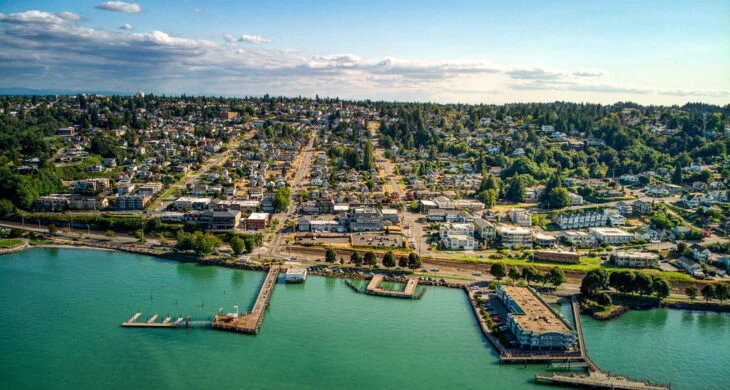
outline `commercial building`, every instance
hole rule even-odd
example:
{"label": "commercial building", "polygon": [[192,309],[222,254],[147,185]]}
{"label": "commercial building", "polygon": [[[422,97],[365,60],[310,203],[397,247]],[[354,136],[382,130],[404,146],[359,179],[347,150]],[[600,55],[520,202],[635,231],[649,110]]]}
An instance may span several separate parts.
{"label": "commercial building", "polygon": [[453,250],[472,250],[476,248],[476,243],[473,236],[470,236],[462,234],[451,234],[442,238],[442,244],[446,249]]}
{"label": "commercial building", "polygon": [[265,229],[268,223],[269,217],[269,213],[252,213],[246,220],[246,229],[251,230],[261,230]]}
{"label": "commercial building", "polygon": [[497,229],[497,231],[500,237],[501,244],[507,247],[511,247],[516,245],[525,246],[532,246],[532,232],[530,229],[522,227],[506,227],[502,226]]}
{"label": "commercial building", "polygon": [[620,245],[631,241],[634,239],[634,235],[627,232],[623,230],[616,228],[589,228],[589,232],[595,237],[598,242],[605,243],[611,245]]}
{"label": "commercial building", "polygon": [[512,333],[522,348],[555,349],[564,349],[576,343],[576,334],[564,319],[538,296],[534,291],[527,287],[511,286],[498,284],[496,289],[498,298],[502,301],[508,311],[506,323]]}
{"label": "commercial building", "polygon": [[653,253],[634,251],[616,251],[612,253],[611,258],[612,263],[620,267],[645,268],[650,268],[657,267],[659,262],[659,256]]}
{"label": "commercial building", "polygon": [[534,233],[533,238],[534,244],[543,247],[553,247],[555,246],[557,242],[557,238],[553,236],[546,234],[538,233]]}
{"label": "commercial building", "polygon": [[181,197],[173,202],[173,208],[180,210],[204,210],[209,208],[211,204],[212,200],[211,198],[189,197]]}
{"label": "commercial building", "polygon": [[547,250],[543,251],[536,251],[536,259],[540,261],[544,261],[564,263],[577,264],[580,262],[580,255],[574,252],[551,250]]}
{"label": "commercial building", "polygon": [[202,212],[200,219],[200,223],[210,229],[222,230],[235,229],[240,224],[241,212],[237,210],[207,210]]}

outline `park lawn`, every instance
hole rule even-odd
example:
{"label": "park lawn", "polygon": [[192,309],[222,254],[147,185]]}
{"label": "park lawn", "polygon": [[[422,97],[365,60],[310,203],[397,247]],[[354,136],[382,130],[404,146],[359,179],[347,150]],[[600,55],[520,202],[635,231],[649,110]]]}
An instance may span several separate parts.
{"label": "park lawn", "polygon": [[584,257],[580,258],[581,264],[569,264],[545,262],[536,262],[521,258],[510,258],[496,259],[478,258],[470,256],[461,256],[457,258],[462,261],[469,262],[483,263],[487,264],[502,263],[509,266],[518,266],[522,267],[527,266],[533,266],[539,269],[550,269],[557,266],[565,270],[580,272],[586,272],[595,269],[600,268],[600,260],[597,258]]}
{"label": "park lawn", "polygon": [[20,239],[0,239],[0,248],[7,248],[17,246],[23,243],[24,242]]}

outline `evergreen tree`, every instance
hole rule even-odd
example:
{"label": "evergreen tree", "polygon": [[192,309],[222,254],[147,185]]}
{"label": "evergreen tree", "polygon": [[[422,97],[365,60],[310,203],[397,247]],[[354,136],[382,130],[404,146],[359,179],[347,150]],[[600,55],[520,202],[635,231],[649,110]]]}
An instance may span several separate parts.
{"label": "evergreen tree", "polygon": [[373,266],[377,265],[378,260],[377,257],[374,252],[370,251],[369,251],[365,254],[364,258],[365,264],[370,265],[368,266]]}
{"label": "evergreen tree", "polygon": [[681,166],[677,165],[672,176],[672,184],[678,185],[682,185],[683,181],[682,171]]}

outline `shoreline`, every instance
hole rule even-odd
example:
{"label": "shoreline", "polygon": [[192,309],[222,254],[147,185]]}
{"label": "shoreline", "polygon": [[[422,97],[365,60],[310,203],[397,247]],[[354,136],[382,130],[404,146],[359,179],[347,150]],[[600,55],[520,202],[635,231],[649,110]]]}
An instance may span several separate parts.
{"label": "shoreline", "polygon": [[[29,243],[20,251],[30,248],[65,249],[82,249],[106,251],[116,251],[149,256],[168,260],[237,269],[257,271],[267,271],[271,265],[257,264],[249,264],[237,262],[233,263],[222,257],[206,259],[192,255],[170,252],[157,252],[147,249],[127,247],[120,247],[115,245],[103,244],[94,245],[87,242],[77,244],[42,244],[34,245]],[[603,321],[616,319],[630,310],[660,308],[678,310],[711,312],[730,313],[730,305],[699,302],[692,303],[686,302],[661,302],[658,306],[650,307],[635,308],[620,306],[626,309],[615,315],[613,311],[609,314],[610,318],[597,318],[590,313],[583,313],[595,319]],[[368,279],[367,274],[356,272],[337,272],[322,270],[312,270],[308,274],[336,279],[348,279],[359,280]],[[463,289],[466,285],[459,283],[419,280],[419,285]],[[401,278],[392,275],[391,271],[380,269],[371,269],[365,272],[382,273],[386,275],[384,280],[390,282],[402,282]],[[323,265],[327,267],[327,263],[315,263],[311,266]],[[275,261],[280,263],[287,268],[286,263]]]}

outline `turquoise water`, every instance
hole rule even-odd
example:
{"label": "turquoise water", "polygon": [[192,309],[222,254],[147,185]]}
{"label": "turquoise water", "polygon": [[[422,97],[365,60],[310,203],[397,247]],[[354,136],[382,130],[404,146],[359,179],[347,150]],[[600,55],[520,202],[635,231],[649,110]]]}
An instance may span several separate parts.
{"label": "turquoise water", "polygon": [[[310,276],[305,284],[276,286],[260,335],[250,336],[203,329],[129,329],[118,326],[139,309],[146,315],[189,314],[195,319],[208,318],[222,306],[227,313],[238,303],[242,311],[252,304],[265,273],[199,266],[115,252],[34,249],[0,258],[0,374],[3,389],[60,388],[87,389],[110,388],[168,389],[177,388],[354,388],[448,388],[537,389],[531,378],[546,366],[502,365],[480,332],[462,290],[431,287],[420,301],[384,298],[355,293],[340,280]],[[657,310],[631,313],[617,321],[608,323],[585,321],[588,349],[599,365],[613,371],[671,383],[676,388],[717,388],[728,375],[730,316]]]}

